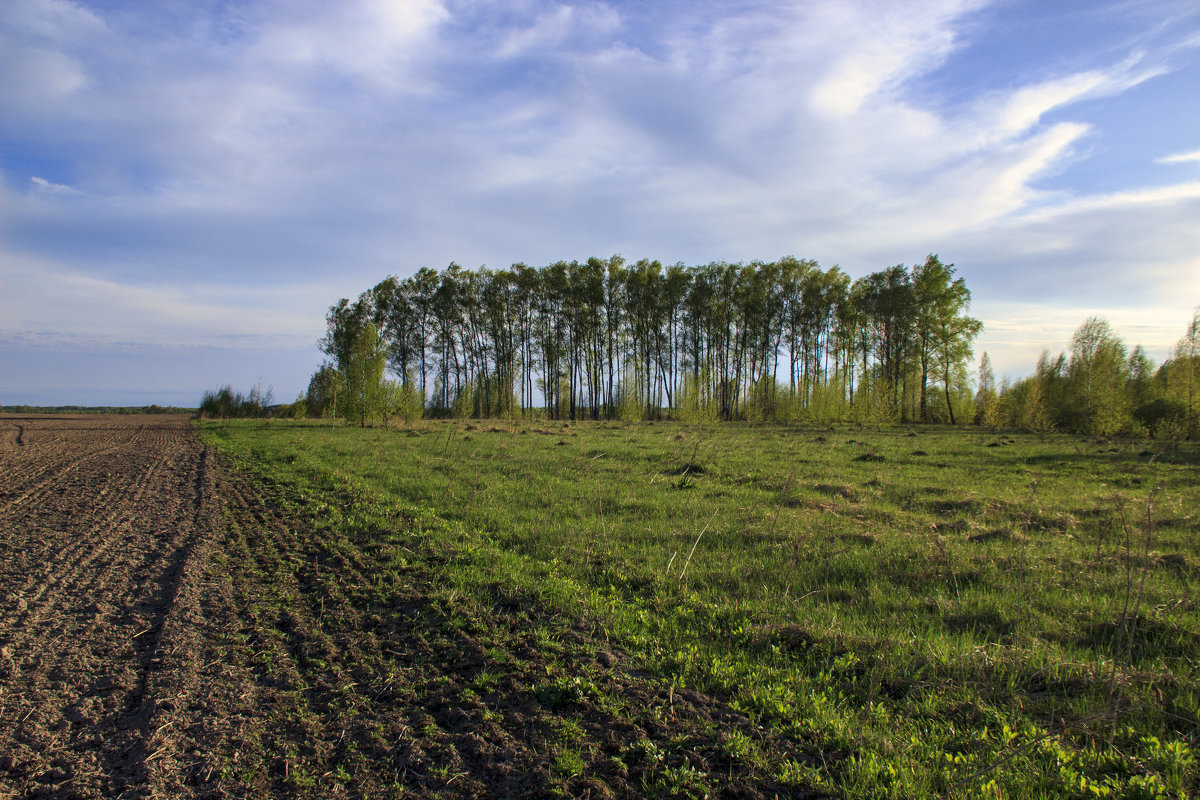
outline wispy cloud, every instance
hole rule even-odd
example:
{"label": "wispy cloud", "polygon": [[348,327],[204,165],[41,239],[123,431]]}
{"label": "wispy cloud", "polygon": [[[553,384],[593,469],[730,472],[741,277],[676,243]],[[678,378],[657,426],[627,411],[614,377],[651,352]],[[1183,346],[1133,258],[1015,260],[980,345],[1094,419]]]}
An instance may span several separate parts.
{"label": "wispy cloud", "polygon": [[76,195],[81,193],[78,190],[68,185],[50,182],[43,178],[34,175],[30,180],[33,190],[39,193],[49,194]]}
{"label": "wispy cloud", "polygon": [[63,271],[55,265],[6,253],[0,260],[0,283],[4,288],[0,302],[0,341],[77,346],[142,343],[164,346],[202,346],[289,347],[314,343],[321,332],[320,314],[328,301],[329,288],[308,285],[245,289],[202,283],[158,285],[100,279],[84,274]]}
{"label": "wispy cloud", "polygon": [[1079,72],[1058,77],[1003,93],[992,94],[980,100],[978,113],[984,122],[987,132],[998,139],[1005,139],[1025,133],[1041,122],[1047,114],[1057,109],[1085,100],[1114,95],[1124,92],[1166,72],[1167,68],[1160,65],[1143,65],[1144,54],[1138,53],[1107,69]]}
{"label": "wispy cloud", "polygon": [[964,0],[944,0],[940,2],[903,3],[871,2],[859,4],[820,4],[811,16],[803,19],[795,34],[799,45],[817,49],[828,66],[809,93],[813,107],[817,112],[838,118],[855,113],[882,90],[899,86],[905,81],[938,65],[952,52],[956,44],[955,22],[965,14],[981,7],[983,2]]}
{"label": "wispy cloud", "polygon": [[1175,154],[1156,159],[1156,163],[1163,164],[1174,164],[1192,162],[1200,162],[1200,150],[1195,151]]}
{"label": "wispy cloud", "polygon": [[368,81],[379,90],[414,89],[414,69],[433,40],[438,26],[449,18],[449,12],[438,0],[408,0],[401,2],[386,0],[348,0],[336,3],[310,2],[281,2],[268,4],[258,12],[253,34],[255,41],[248,54],[251,60],[260,60],[263,64],[294,69],[304,66],[319,70],[329,70]]}

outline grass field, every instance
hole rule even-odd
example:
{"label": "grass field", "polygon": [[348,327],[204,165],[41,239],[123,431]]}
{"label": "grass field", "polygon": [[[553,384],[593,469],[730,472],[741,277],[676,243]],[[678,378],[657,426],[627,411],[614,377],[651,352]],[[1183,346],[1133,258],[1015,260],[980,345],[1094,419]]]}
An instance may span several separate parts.
{"label": "grass field", "polygon": [[[473,598],[474,608],[520,600],[583,623],[595,639],[620,656],[623,671],[655,677],[673,692],[714,694],[757,721],[762,734],[714,731],[714,741],[728,760],[768,774],[781,786],[844,797],[1186,797],[1199,795],[1200,607],[1192,588],[1200,574],[1200,455],[1194,445],[1170,452],[1142,443],[948,429],[804,429],[732,424],[696,428],[672,424],[426,422],[399,429],[357,429],[324,423],[203,422],[203,436],[237,464],[265,479],[281,504],[311,520],[313,529],[358,536],[403,537],[437,546],[410,549],[415,562],[436,551],[438,583],[449,597]],[[705,797],[717,777],[646,751],[625,758],[678,766],[643,773],[646,794]],[[565,707],[598,691],[585,680],[548,673],[528,691]],[[587,774],[601,756],[585,747],[554,750],[559,771]]]}

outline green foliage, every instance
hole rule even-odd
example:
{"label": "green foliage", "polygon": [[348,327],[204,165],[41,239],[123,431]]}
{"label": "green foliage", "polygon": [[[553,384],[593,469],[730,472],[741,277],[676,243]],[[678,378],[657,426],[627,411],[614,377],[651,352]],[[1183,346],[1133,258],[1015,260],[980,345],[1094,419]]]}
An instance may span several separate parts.
{"label": "green foliage", "polygon": [[305,395],[302,394],[291,404],[281,407],[278,416],[294,419],[305,419],[308,415],[308,405]]}
{"label": "green foliage", "polygon": [[998,405],[1007,409],[1009,417],[1008,423],[1010,427],[1041,434],[1048,433],[1056,429],[1055,416],[1052,409],[1046,399],[1046,381],[1040,376],[1020,381],[1002,396]]}
{"label": "green foliage", "polygon": [[1168,399],[1181,405],[1184,410],[1183,431],[1179,431],[1180,421],[1174,420],[1169,424],[1172,432],[1182,438],[1200,438],[1200,311],[1197,311],[1175,348],[1173,358],[1161,367],[1158,383]]}
{"label": "green foliage", "polygon": [[1187,429],[1187,408],[1184,403],[1160,397],[1142,403],[1134,410],[1134,417],[1145,429],[1152,438],[1180,439]]}
{"label": "green foliage", "polygon": [[1092,316],[1077,329],[1071,340],[1071,354],[1067,372],[1067,400],[1063,413],[1067,415],[1069,430],[1094,435],[1111,435],[1127,429],[1130,420],[1126,387],[1128,376],[1125,348],[1106,321]]}
{"label": "green foliage", "polygon": [[[811,387],[807,408],[799,409],[795,419],[796,422],[808,422],[816,424],[827,424],[844,421],[850,417],[855,409],[848,403],[846,389],[840,379],[834,378],[830,382]],[[784,422],[788,421],[788,417],[779,413],[778,404],[776,414],[777,421]]]}
{"label": "green foliage", "polygon": [[[407,280],[389,276],[353,302],[343,299],[329,308],[321,346],[332,361],[315,374],[307,398],[311,415],[339,414],[365,424],[393,407],[381,398],[381,362],[407,385],[417,385],[436,416],[532,419],[535,413],[556,419],[718,419],[827,424],[849,422],[875,425],[914,421],[1019,428],[1043,433],[1056,430],[1100,436],[1145,435],[1176,440],[1200,435],[1200,313],[1192,321],[1172,358],[1156,370],[1141,347],[1128,351],[1104,319],[1089,318],[1075,331],[1068,354],[1041,357],[1034,376],[997,390],[989,362],[980,366],[978,387],[974,389],[968,367],[982,323],[968,315],[972,295],[953,267],[931,253],[921,265],[889,267],[852,281],[843,271],[789,256],[770,263],[671,265],[645,259],[629,265],[620,257],[556,263],[537,269],[519,263],[507,270],[423,269]],[[330,369],[341,378],[331,386]]]}
{"label": "green foliage", "polygon": [[896,423],[901,419],[900,405],[891,385],[887,378],[879,377],[874,381],[869,390],[863,393],[853,410],[854,420],[862,424],[885,425]]}
{"label": "green foliage", "polygon": [[688,425],[701,426],[715,422],[718,418],[716,406],[706,393],[709,383],[706,376],[685,373],[678,390],[675,412],[676,418],[681,422]]}
{"label": "green foliage", "polygon": [[918,359],[921,366],[920,419],[929,422],[931,413],[927,389],[930,372],[941,379],[945,413],[950,424],[956,423],[954,389],[966,386],[965,365],[971,357],[973,340],[982,332],[983,324],[978,320],[965,315],[972,297],[962,278],[954,279],[954,265],[943,265],[936,255],[931,254],[922,266],[913,270],[912,283],[914,296],[916,337],[918,344]]}
{"label": "green foliage", "polygon": [[772,420],[776,418],[776,402],[778,395],[778,387],[774,376],[764,376],[750,384],[747,394],[744,417],[749,420],[756,421]]}
{"label": "green foliage", "polygon": [[338,398],[341,393],[343,381],[336,368],[330,364],[322,364],[311,378],[305,396],[308,416],[330,419],[337,415],[338,407]]}
{"label": "green foliage", "polygon": [[205,391],[198,409],[198,416],[211,419],[254,418],[265,416],[271,403],[271,390],[265,390],[259,385],[254,387],[246,394],[236,391],[228,384],[214,391]]}
{"label": "green foliage", "polygon": [[1048,353],[1040,357],[1035,376],[1001,388],[997,402],[992,403],[982,385],[975,401],[982,406],[980,422],[991,427],[1003,425],[1035,432],[1058,430],[1097,436],[1146,436],[1173,442],[1197,437],[1197,396],[1193,383],[1200,356],[1190,354],[1200,347],[1200,329],[1195,318],[1175,349],[1174,357],[1156,369],[1140,346],[1129,352],[1104,319],[1091,317],[1078,328],[1072,338],[1070,358],[1063,354],[1052,359]]}
{"label": "green foliage", "polygon": [[450,416],[455,419],[465,419],[473,416],[475,405],[475,393],[472,387],[466,386],[459,390],[455,396],[450,408]]}
{"label": "green foliage", "polygon": [[[616,412],[617,419],[627,423],[641,421],[645,415],[645,409],[638,386],[640,381],[640,376],[637,372],[624,378],[617,397]],[[561,416],[564,409],[560,409]]]}
{"label": "green foliage", "polygon": [[1002,402],[996,386],[995,378],[990,359],[986,351],[981,358],[978,376],[978,387],[975,397],[975,423],[994,430],[1000,425],[1004,415]]}
{"label": "green foliage", "polygon": [[422,418],[425,408],[425,399],[420,388],[410,374],[405,381],[400,384],[394,397],[393,413],[403,420],[406,424],[410,424]]}
{"label": "green foliage", "polygon": [[387,356],[387,346],[381,331],[375,323],[367,323],[358,332],[340,366],[340,372],[344,382],[345,391],[342,395],[342,416],[349,420],[360,422],[360,427],[365,427],[368,421],[383,417],[386,407],[386,396],[383,379]]}

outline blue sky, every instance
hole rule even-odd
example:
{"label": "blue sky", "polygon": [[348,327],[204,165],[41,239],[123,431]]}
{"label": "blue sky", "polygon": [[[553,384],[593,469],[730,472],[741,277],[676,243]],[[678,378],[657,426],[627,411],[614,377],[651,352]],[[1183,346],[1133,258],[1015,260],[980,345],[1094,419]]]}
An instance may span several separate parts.
{"label": "blue sky", "polygon": [[8,0],[0,8],[0,403],[195,404],[201,391],[229,381],[244,389],[260,381],[286,401],[302,390],[317,363],[325,309],[390,274],[406,275],[423,266],[539,264],[613,254],[692,264],[801,256],[856,276],[937,253],[965,278],[986,331],[979,341],[1002,375],[1027,375],[1042,349],[1063,350],[1074,328],[1091,314],[1105,315],[1128,344],[1141,343],[1161,362],[1200,304],[1200,7],[1194,0],[1038,1],[582,2],[431,0],[85,2]]}

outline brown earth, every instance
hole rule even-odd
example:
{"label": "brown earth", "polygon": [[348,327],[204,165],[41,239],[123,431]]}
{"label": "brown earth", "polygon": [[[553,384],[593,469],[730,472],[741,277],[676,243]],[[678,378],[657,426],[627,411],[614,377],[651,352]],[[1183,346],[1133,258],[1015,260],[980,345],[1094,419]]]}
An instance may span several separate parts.
{"label": "brown earth", "polygon": [[775,783],[781,768],[807,763],[799,743],[780,739],[713,697],[642,675],[583,618],[563,619],[499,585],[489,598],[462,598],[439,584],[436,564],[447,556],[421,537],[411,520],[397,520],[396,530],[346,535],[312,527],[275,493],[221,465],[184,418],[142,416],[0,417],[0,797],[469,797],[808,796],[801,789]]}

